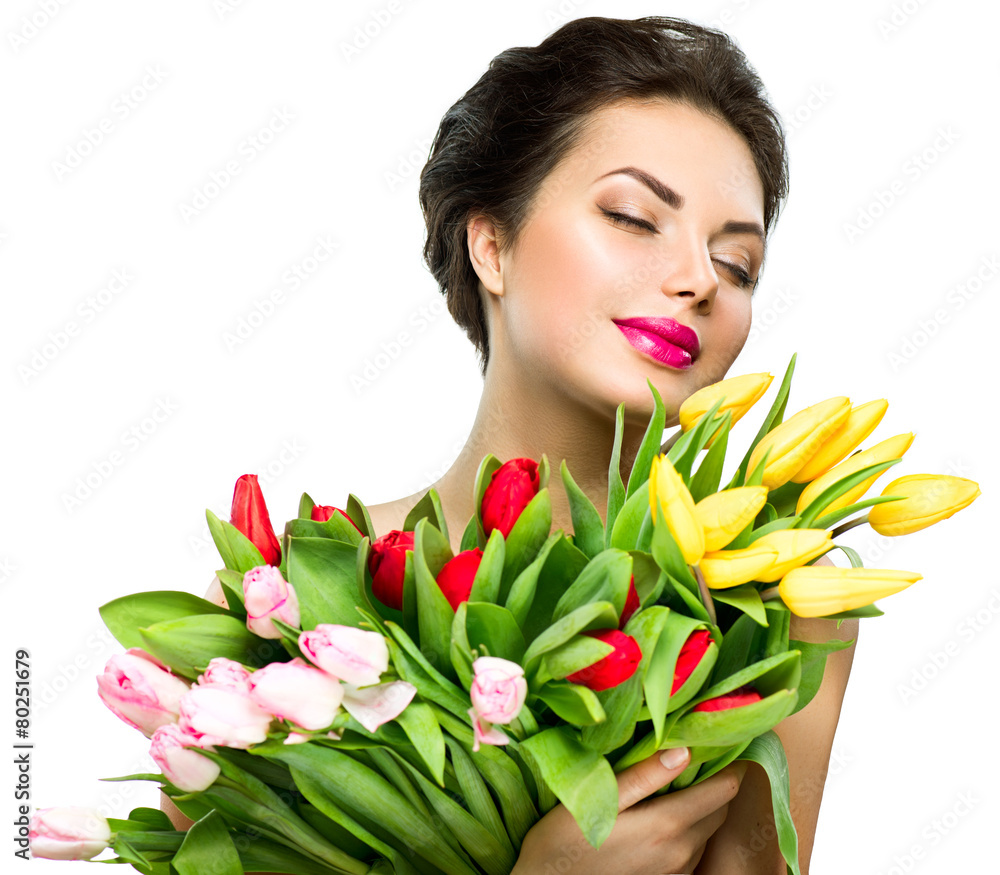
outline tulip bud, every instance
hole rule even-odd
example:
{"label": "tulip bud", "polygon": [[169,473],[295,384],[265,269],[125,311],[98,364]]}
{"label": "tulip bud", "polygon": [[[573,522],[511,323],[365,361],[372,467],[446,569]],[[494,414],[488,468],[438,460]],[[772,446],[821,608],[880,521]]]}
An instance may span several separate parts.
{"label": "tulip bud", "polygon": [[792,569],[806,563],[828,551],[832,545],[832,536],[830,531],[825,529],[784,529],[771,532],[756,540],[753,544],[777,549],[778,555],[773,565],[758,574],[754,579],[763,582],[772,582],[777,581]]}
{"label": "tulip bud", "polygon": [[126,653],[113,655],[108,661],[102,674],[97,676],[98,695],[108,708],[122,720],[150,737],[157,728],[178,719],[181,698],[188,692],[189,683],[165,669],[159,661],[139,648],[131,648]]}
{"label": "tulip bud", "polygon": [[882,419],[888,407],[887,399],[877,399],[852,408],[844,422],[792,478],[792,482],[805,483],[815,479],[829,470],[857,447],[872,432]]}
{"label": "tulip bud", "polygon": [[315,665],[339,679],[356,686],[365,686],[377,683],[382,673],[388,669],[389,653],[385,640],[380,633],[343,625],[320,623],[312,630],[303,631],[299,636],[298,643],[303,654]]}
{"label": "tulip bud", "polygon": [[393,530],[372,542],[368,560],[369,570],[373,579],[372,591],[375,597],[384,604],[397,610],[402,610],[406,551],[414,549],[414,531]]}
{"label": "tulip bud", "polygon": [[251,674],[240,662],[223,657],[214,657],[209,662],[204,672],[198,676],[197,683],[201,685],[213,684],[232,687],[243,693],[250,693],[250,678]]}
{"label": "tulip bud", "polygon": [[622,629],[635,611],[639,609],[641,603],[634,582],[634,574],[630,578],[628,590],[625,603],[622,610],[619,623],[619,628]]}
{"label": "tulip bud", "polygon": [[480,548],[473,548],[459,553],[446,563],[438,574],[436,580],[442,592],[453,609],[457,610],[460,603],[469,599],[474,579],[480,565],[483,552]]}
{"label": "tulip bud", "polygon": [[695,505],[695,514],[704,531],[706,551],[719,551],[732,541],[746,526],[754,520],[767,501],[768,489],[764,485],[738,487],[717,492],[705,497]]}
{"label": "tulip bud", "polygon": [[762,697],[757,691],[747,686],[743,686],[729,693],[706,700],[694,706],[690,711],[695,712],[708,712],[728,710],[761,701]]}
{"label": "tulip bud", "polygon": [[214,684],[200,685],[196,684],[181,698],[179,726],[182,730],[198,739],[198,743],[205,747],[215,745],[245,749],[266,739],[273,715],[257,705],[246,692],[233,687]]}
{"label": "tulip bud", "polygon": [[653,520],[657,520],[657,506],[662,512],[667,526],[678,545],[686,563],[690,565],[696,565],[705,551],[704,530],[697,516],[693,499],[686,485],[667,456],[661,453],[654,457],[651,466],[649,481],[650,508]]}
{"label": "tulip bud", "polygon": [[289,661],[271,663],[253,672],[250,678],[250,698],[263,709],[304,729],[316,731],[326,728],[333,722],[344,696],[343,686],[339,680],[323,670],[314,667],[298,656]]}
{"label": "tulip bud", "polygon": [[637,669],[643,655],[636,639],[616,629],[601,629],[581,633],[613,646],[614,650],[598,661],[567,676],[568,681],[580,684],[597,692],[614,687],[631,677]]}
{"label": "tulip bud", "polygon": [[471,663],[474,674],[470,690],[470,697],[474,707],[481,718],[491,723],[508,724],[517,717],[526,699],[527,687],[523,668],[517,663],[497,657],[479,657]]}
{"label": "tulip bud", "polygon": [[57,860],[89,860],[111,845],[111,831],[107,819],[98,811],[92,808],[67,806],[37,809],[32,816],[28,834],[30,849],[33,857]]}
{"label": "tulip bud", "polygon": [[281,560],[281,548],[270,521],[266,506],[256,475],[245,474],[238,478],[234,491],[230,522],[258,548],[266,564],[278,566]]}
{"label": "tulip bud", "polygon": [[297,628],[301,620],[298,599],[293,586],[285,581],[277,567],[266,565],[253,567],[244,574],[242,584],[244,595],[244,604],[247,611],[247,626],[250,631],[263,638],[276,639],[282,638],[282,632],[270,621],[274,618]]}
{"label": "tulip bud", "polygon": [[674,695],[691,675],[707,651],[712,641],[709,630],[694,630],[685,641],[676,660],[671,689],[671,695]]}
{"label": "tulip bud", "polygon": [[351,517],[345,511],[333,506],[326,506],[314,505],[311,511],[311,520],[319,522],[324,522],[329,520],[333,515],[335,511],[339,511],[358,530],[359,534],[363,534]]}
{"label": "tulip bud", "polygon": [[882,496],[903,496],[900,500],[881,503],[870,508],[867,521],[875,531],[882,535],[893,536],[903,535],[920,530],[948,517],[971,504],[981,493],[978,483],[968,479],[949,475],[915,474],[901,477],[889,483],[882,492]]}
{"label": "tulip bud", "polygon": [[707,553],[703,556],[698,565],[707,586],[711,589],[720,589],[734,587],[757,579],[777,562],[780,553],[776,547],[760,543],[761,538],[746,548],[734,550],[723,550]]}
{"label": "tulip bud", "polygon": [[[682,432],[686,432],[695,427],[701,419],[719,398],[725,399],[717,411],[716,416],[722,416],[727,410],[731,412],[731,425],[735,425],[737,421],[745,415],[767,390],[774,377],[768,373],[754,373],[726,379],[702,388],[687,398],[681,405],[678,415]],[[715,437],[714,433],[705,446],[710,447]]]}
{"label": "tulip bud", "polygon": [[801,617],[819,617],[851,610],[869,605],[876,600],[903,590],[923,577],[919,574],[905,571],[863,568],[845,568],[823,565],[812,565],[793,569],[783,576],[778,588],[779,596],[794,614]]}
{"label": "tulip bud", "polygon": [[[842,478],[871,465],[902,457],[912,443],[914,435],[911,431],[887,439],[866,450],[856,453],[818,477],[807,485],[800,495],[796,507],[796,514],[802,513],[809,504],[833,483]],[[827,514],[846,507],[861,499],[873,482],[886,471],[882,471],[869,477],[824,507],[820,514]]]}
{"label": "tulip bud", "polygon": [[747,474],[752,473],[770,450],[764,470],[762,483],[769,489],[775,489],[791,479],[846,420],[850,411],[850,400],[844,396],[837,396],[803,409],[768,432],[754,448],[748,463]]}
{"label": "tulip bud", "polygon": [[217,763],[195,751],[186,748],[191,745],[208,749],[214,749],[203,743],[200,738],[183,729],[177,724],[167,724],[158,728],[151,738],[150,756],[160,767],[164,776],[174,785],[185,792],[197,792],[205,789],[213,783],[220,773],[220,768]]}
{"label": "tulip bud", "polygon": [[493,529],[499,529],[504,537],[507,537],[523,510],[540,490],[540,479],[537,461],[529,458],[514,458],[501,465],[492,475],[483,495],[481,507],[483,529],[488,539]]}

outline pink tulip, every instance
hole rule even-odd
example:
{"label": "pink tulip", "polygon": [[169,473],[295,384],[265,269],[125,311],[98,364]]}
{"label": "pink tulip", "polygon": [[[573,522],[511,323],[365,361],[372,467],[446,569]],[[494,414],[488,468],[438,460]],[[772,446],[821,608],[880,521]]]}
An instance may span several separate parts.
{"label": "pink tulip", "polygon": [[374,732],[380,725],[397,717],[411,701],[416,693],[416,687],[406,681],[393,681],[359,689],[351,684],[344,684],[345,693],[342,705],[349,714],[370,732]]}
{"label": "pink tulip", "polygon": [[211,684],[219,686],[227,686],[232,687],[244,693],[249,693],[251,688],[250,683],[251,673],[240,663],[224,657],[215,657],[210,660],[204,673],[198,676],[197,681],[198,685],[206,685]]}
{"label": "pink tulip", "polygon": [[53,807],[38,809],[34,812],[29,829],[29,845],[33,857],[61,860],[89,860],[110,846],[111,830],[107,820],[96,809],[81,807]]}
{"label": "pink tulip", "polygon": [[173,723],[162,726],[155,731],[151,740],[150,755],[160,767],[165,777],[178,788],[187,792],[194,792],[206,789],[220,775],[220,768],[217,763],[195,751],[187,749],[184,745],[195,745],[199,747],[206,747],[202,740],[186,731],[178,724]]}
{"label": "pink tulip", "polygon": [[309,730],[320,730],[332,724],[344,696],[344,689],[339,680],[326,672],[312,666],[298,656],[289,661],[272,663],[252,673],[249,682],[251,699],[258,705],[280,719],[286,719],[297,726]]}
{"label": "pink tulip", "polygon": [[159,726],[177,721],[180,700],[189,691],[189,684],[163,668],[161,662],[139,648],[132,648],[122,654],[116,654],[109,659],[102,674],[97,676],[98,694],[110,710],[127,723],[150,737]]}
{"label": "pink tulip", "polygon": [[280,639],[282,634],[271,621],[272,617],[293,626],[298,627],[300,623],[300,611],[297,597],[293,586],[285,581],[277,567],[269,565],[253,567],[244,574],[243,581],[244,601],[247,612],[247,626],[250,631],[263,638]]}
{"label": "pink tulip", "polygon": [[481,744],[502,745],[509,743],[509,737],[500,729],[483,720],[474,707],[467,710],[472,722],[474,733],[474,739],[473,752],[478,752]]}
{"label": "pink tulip", "polygon": [[248,694],[228,686],[209,684],[193,686],[180,700],[180,728],[199,739],[201,746],[218,745],[244,749],[253,744],[264,741],[273,718],[272,714],[257,705]]}
{"label": "pink tulip", "polygon": [[298,637],[298,645],[306,657],[317,666],[337,678],[355,686],[367,686],[378,682],[382,673],[387,670],[389,657],[387,646],[382,634],[349,626],[333,624],[318,624],[314,630],[303,631]]}
{"label": "pink tulip", "polygon": [[472,664],[474,675],[470,692],[471,701],[478,714],[487,722],[507,724],[516,718],[524,703],[527,693],[527,684],[522,667],[516,663],[497,657],[479,657]]}

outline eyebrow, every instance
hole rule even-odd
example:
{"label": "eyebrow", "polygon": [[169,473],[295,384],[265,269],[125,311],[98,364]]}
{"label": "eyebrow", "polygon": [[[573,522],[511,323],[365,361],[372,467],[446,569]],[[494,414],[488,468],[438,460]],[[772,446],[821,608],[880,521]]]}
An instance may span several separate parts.
{"label": "eyebrow", "polygon": [[[672,208],[679,210],[683,207],[685,200],[683,196],[655,177],[643,170],[632,166],[627,166],[610,171],[597,178],[595,182],[614,174],[623,174],[631,176],[644,184],[662,201]],[[766,236],[763,228],[759,223],[732,220],[725,223],[721,229],[721,233],[749,233],[758,236],[762,243],[766,243]]]}

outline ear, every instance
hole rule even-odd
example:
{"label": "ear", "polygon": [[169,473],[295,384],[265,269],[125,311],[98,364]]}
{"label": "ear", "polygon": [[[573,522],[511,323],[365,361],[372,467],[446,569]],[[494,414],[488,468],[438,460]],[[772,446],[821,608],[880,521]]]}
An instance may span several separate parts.
{"label": "ear", "polygon": [[471,263],[486,291],[499,297],[503,296],[503,277],[498,253],[497,232],[493,223],[488,217],[480,215],[470,218],[467,227],[467,241]]}

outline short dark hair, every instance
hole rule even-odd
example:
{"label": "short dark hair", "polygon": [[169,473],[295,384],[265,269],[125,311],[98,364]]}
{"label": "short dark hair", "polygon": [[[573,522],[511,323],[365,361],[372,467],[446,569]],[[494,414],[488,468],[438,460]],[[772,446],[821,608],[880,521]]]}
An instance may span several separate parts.
{"label": "short dark hair", "polygon": [[497,55],[477,82],[445,113],[432,143],[429,158],[420,175],[419,196],[427,231],[422,257],[446,298],[449,312],[477,348],[484,377],[490,353],[487,327],[476,273],[467,254],[467,223],[474,214],[488,215],[499,231],[501,252],[514,246],[543,180],[581,139],[589,113],[621,100],[663,98],[686,102],[731,126],[748,145],[764,190],[764,227],[770,233],[788,189],[788,165],[783,128],[759,78],[742,51],[727,34],[683,19],[653,16],[630,20],[594,16],[571,20],[534,47],[513,47]]}

